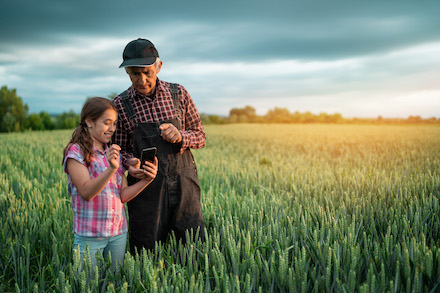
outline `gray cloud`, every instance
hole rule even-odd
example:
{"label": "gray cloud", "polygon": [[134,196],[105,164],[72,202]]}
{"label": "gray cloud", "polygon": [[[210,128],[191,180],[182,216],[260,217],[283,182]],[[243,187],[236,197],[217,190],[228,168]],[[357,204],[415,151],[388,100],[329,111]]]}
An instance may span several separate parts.
{"label": "gray cloud", "polygon": [[141,0],[125,2],[103,1],[70,1],[44,0],[39,2],[29,1],[8,1],[3,4],[0,21],[0,26],[9,28],[1,35],[1,43],[22,45],[56,43],[66,41],[72,36],[80,35],[122,37],[129,33],[137,32],[141,36],[147,36],[166,27],[164,39],[169,35],[177,52],[189,52],[180,56],[189,59],[200,58],[219,61],[251,59],[257,57],[268,59],[300,58],[305,59],[328,59],[376,53],[410,45],[416,42],[428,42],[439,38],[440,19],[437,14],[440,7],[440,3],[428,2],[424,4],[398,1],[360,3],[348,1],[317,1],[313,2],[291,1],[210,1],[176,2],[164,1],[153,3]]}
{"label": "gray cloud", "polygon": [[[361,97],[372,95],[400,95],[423,90],[440,91],[432,81],[439,78],[438,45],[440,41],[440,19],[437,15],[440,3],[435,2],[415,3],[408,1],[373,1],[362,3],[350,1],[171,1],[150,2],[144,0],[122,1],[73,1],[43,0],[37,2],[29,1],[3,1],[0,7],[0,27],[4,28],[0,34],[0,84],[15,87],[33,111],[46,110],[60,112],[72,108],[78,112],[86,96],[110,94],[124,90],[129,84],[126,74],[117,68],[121,61],[122,50],[127,42],[138,37],[150,38],[156,45],[165,65],[159,77],[167,80],[180,82],[190,90],[201,112],[227,114],[232,107],[255,105],[261,112],[277,106],[316,111],[342,110],[349,103],[335,97],[339,95],[356,104],[362,103]],[[418,50],[407,54],[397,53],[433,44],[432,52],[418,57]],[[352,107],[343,114],[362,115],[362,107]],[[427,108],[422,115],[429,116],[436,112]],[[376,116],[385,111],[377,108]]]}

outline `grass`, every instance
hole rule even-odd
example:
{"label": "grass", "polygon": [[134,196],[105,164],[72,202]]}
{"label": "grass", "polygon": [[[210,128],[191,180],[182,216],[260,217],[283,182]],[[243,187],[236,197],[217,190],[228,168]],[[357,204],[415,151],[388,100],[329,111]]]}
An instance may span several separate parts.
{"label": "grass", "polygon": [[184,247],[172,237],[165,243],[158,244],[154,253],[127,254],[123,265],[117,273],[109,270],[109,260],[100,259],[100,268],[92,274],[87,264],[81,269],[79,255],[72,255],[73,235],[71,231],[72,216],[66,178],[61,165],[62,151],[72,131],[32,132],[0,135],[0,292],[81,292],[140,292],[144,291],[189,292],[434,292],[440,288],[440,221],[439,217],[440,175],[440,126],[313,125],[236,124],[238,125],[206,125],[207,146],[193,152],[196,159],[202,193],[202,204],[207,236],[206,243],[190,242]]}

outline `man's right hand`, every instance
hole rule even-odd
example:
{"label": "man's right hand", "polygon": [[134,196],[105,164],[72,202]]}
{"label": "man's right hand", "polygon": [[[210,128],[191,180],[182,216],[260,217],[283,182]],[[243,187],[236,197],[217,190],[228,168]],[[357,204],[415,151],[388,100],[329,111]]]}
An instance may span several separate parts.
{"label": "man's right hand", "polygon": [[128,171],[131,176],[138,179],[144,179],[147,175],[145,174],[145,170],[140,168],[140,160],[137,158],[134,157],[129,160],[129,167]]}

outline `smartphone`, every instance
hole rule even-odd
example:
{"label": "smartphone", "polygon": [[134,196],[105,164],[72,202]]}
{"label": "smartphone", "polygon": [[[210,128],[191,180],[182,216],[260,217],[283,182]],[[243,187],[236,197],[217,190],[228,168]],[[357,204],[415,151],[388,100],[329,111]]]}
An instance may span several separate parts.
{"label": "smartphone", "polygon": [[146,161],[153,162],[154,164],[154,159],[156,155],[157,148],[155,147],[151,147],[142,150],[141,159],[141,166],[145,164]]}

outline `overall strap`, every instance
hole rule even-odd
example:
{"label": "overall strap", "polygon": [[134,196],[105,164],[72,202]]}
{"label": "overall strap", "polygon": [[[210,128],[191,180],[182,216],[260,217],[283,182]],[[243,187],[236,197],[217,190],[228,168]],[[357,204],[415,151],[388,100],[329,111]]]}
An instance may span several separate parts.
{"label": "overall strap", "polygon": [[[135,120],[133,119],[137,117],[137,116],[133,109],[132,105],[129,98],[127,91],[125,91],[120,95],[121,97],[121,101],[123,105],[127,115],[129,121]],[[134,122],[136,121],[132,121]]]}
{"label": "overall strap", "polygon": [[181,112],[180,107],[180,101],[179,97],[180,89],[178,88],[178,84],[174,83],[170,83],[170,93],[171,91],[174,107],[175,111],[180,117]]}

